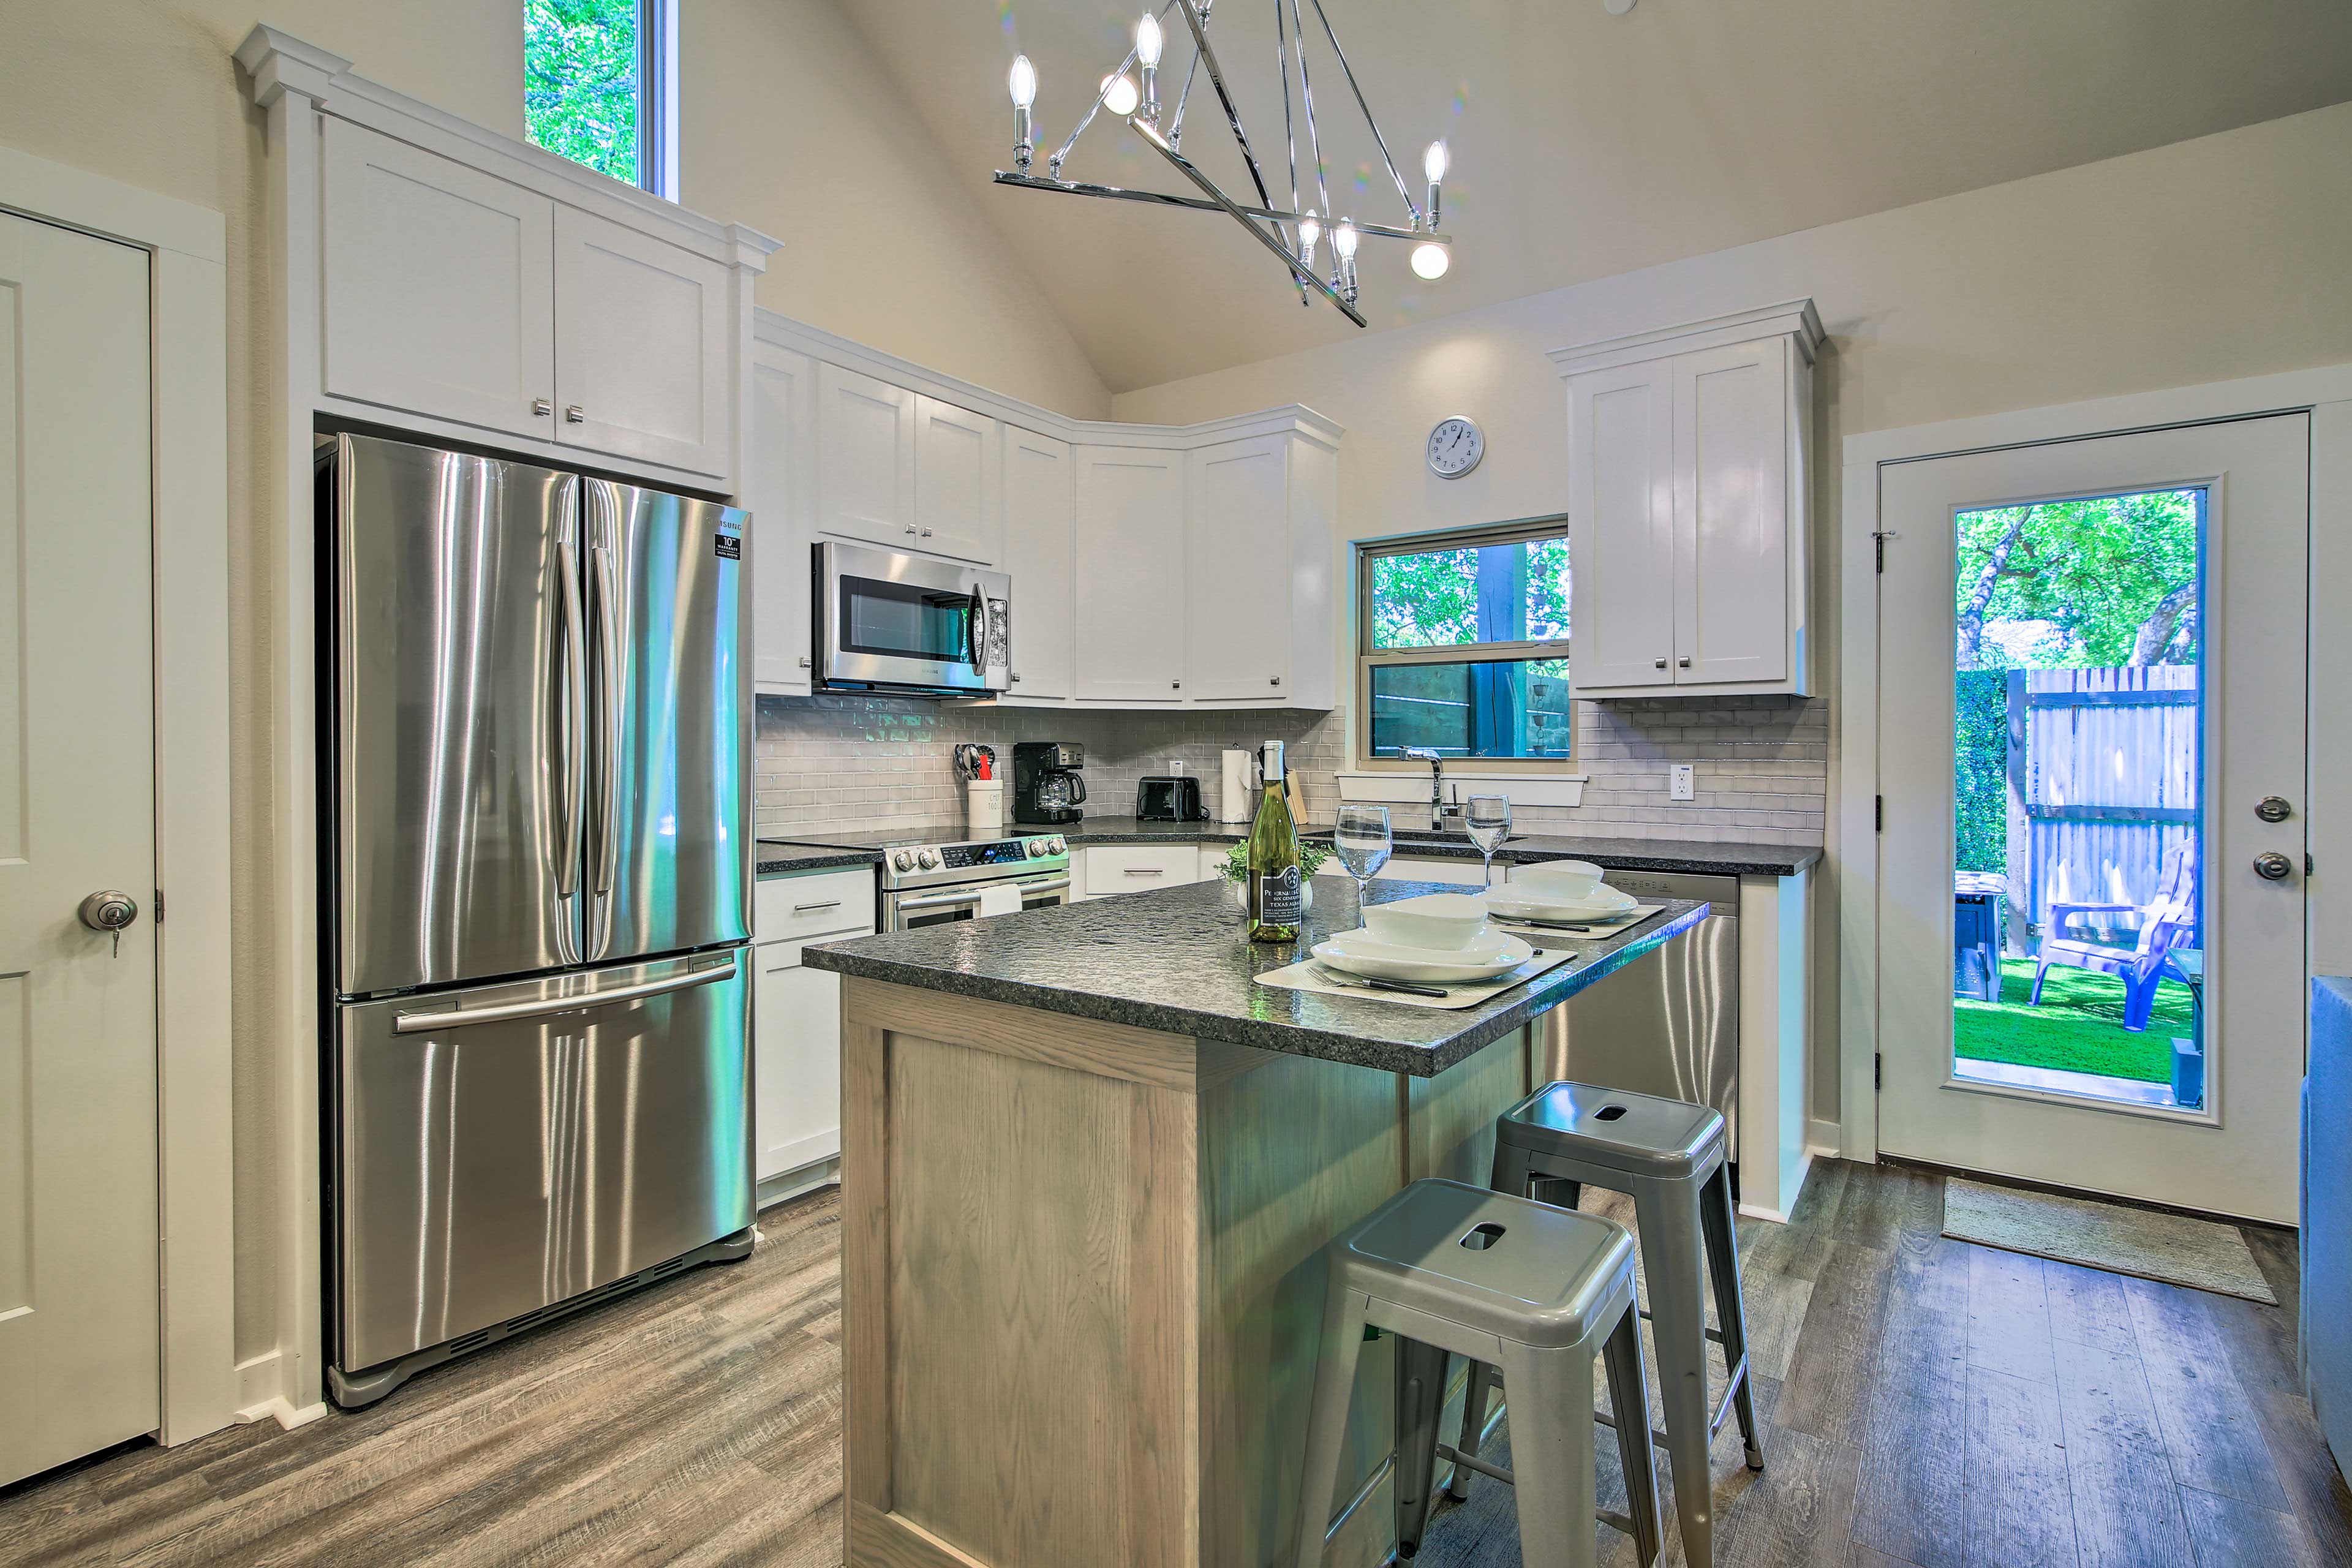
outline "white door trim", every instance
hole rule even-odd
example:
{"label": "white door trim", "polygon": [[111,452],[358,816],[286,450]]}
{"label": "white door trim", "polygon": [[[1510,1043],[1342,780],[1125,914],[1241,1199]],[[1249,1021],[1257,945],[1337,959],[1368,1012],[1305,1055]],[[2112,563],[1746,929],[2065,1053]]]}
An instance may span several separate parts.
{"label": "white door trim", "polygon": [[0,146],[0,208],[141,247],[151,256],[153,672],[157,882],[170,900],[157,935],[159,1202],[161,1234],[161,1440],[174,1445],[236,1420],[239,1402],[235,1345],[230,956],[230,863],[226,254],[224,218],[217,212]]}
{"label": "white door trim", "polygon": [[[2352,363],[1853,435],[1843,441],[1839,721],[1838,840],[1847,847],[1839,869],[1840,1146],[1843,1158],[1873,1163],[1878,1152],[1876,1092],[1879,881],[1877,843],[1879,656],[1875,558],[1882,466],[2009,447],[2117,434],[2255,416],[2306,411],[2312,415],[2311,582],[2352,581]],[[2316,870],[2308,880],[2306,974],[2352,972],[2352,878],[2332,888],[2324,875],[2352,843],[2352,726],[2313,722],[2305,795],[2307,839]],[[2352,630],[2340,616],[2314,616],[2307,656],[2313,671],[2352,673]],[[2318,704],[2327,683],[2315,679],[2309,701]]]}

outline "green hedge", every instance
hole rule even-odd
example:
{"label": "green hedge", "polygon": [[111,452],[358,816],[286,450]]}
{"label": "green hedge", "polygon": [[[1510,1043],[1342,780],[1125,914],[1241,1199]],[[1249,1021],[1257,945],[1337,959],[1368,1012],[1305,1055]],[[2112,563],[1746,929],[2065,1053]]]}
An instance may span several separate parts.
{"label": "green hedge", "polygon": [[1958,671],[1955,696],[1956,867],[1959,869],[2000,872],[2007,870],[2007,710],[2005,669]]}

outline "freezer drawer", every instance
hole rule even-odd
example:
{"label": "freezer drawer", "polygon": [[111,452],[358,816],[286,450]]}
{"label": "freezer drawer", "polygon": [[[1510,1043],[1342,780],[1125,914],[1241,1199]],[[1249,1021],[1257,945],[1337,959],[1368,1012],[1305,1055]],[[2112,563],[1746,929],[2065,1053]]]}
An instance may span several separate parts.
{"label": "freezer drawer", "polygon": [[340,1008],[335,1058],[340,1121],[334,1227],[335,1365],[351,1373],[550,1305],[737,1232],[752,1223],[747,957],[739,950],[434,995],[378,1001]]}

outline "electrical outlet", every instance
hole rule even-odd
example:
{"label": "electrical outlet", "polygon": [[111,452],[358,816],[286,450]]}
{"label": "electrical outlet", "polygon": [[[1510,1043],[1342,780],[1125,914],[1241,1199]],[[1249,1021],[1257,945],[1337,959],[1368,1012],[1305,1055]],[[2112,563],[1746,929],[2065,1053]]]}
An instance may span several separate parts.
{"label": "electrical outlet", "polygon": [[1691,764],[1675,764],[1671,767],[1670,781],[1670,798],[1676,802],[1691,802],[1695,800],[1695,766]]}

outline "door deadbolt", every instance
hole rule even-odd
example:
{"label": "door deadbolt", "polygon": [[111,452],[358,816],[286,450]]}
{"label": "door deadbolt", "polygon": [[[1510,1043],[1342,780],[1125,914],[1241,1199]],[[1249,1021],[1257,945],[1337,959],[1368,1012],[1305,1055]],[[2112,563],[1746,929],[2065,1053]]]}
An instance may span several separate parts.
{"label": "door deadbolt", "polygon": [[2256,805],[2254,811],[2259,819],[2266,823],[2276,824],[2286,820],[2294,814],[2291,803],[2277,795],[2265,795]]}
{"label": "door deadbolt", "polygon": [[81,901],[78,911],[79,920],[88,929],[113,937],[115,953],[119,954],[121,931],[138,919],[139,905],[125,892],[110,889],[91,893]]}
{"label": "door deadbolt", "polygon": [[2256,874],[2267,879],[2276,881],[2288,878],[2293,873],[2294,864],[2288,856],[2277,851],[2268,851],[2255,857],[2252,865]]}

